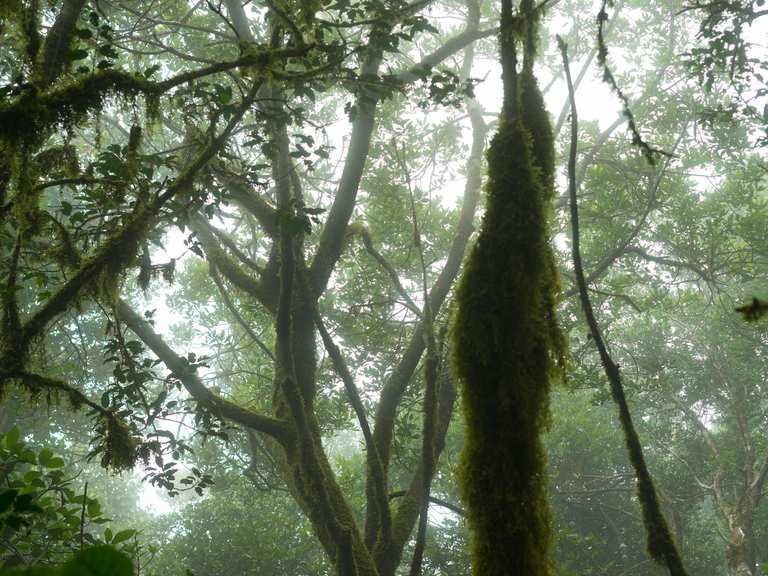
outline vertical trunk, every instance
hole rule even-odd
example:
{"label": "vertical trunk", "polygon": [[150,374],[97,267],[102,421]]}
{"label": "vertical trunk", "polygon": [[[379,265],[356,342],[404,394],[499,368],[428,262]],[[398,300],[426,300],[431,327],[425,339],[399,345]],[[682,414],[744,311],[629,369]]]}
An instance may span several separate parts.
{"label": "vertical trunk", "polygon": [[742,510],[737,513],[733,513],[729,519],[730,538],[726,546],[726,558],[730,569],[734,576],[756,576],[756,564],[754,535],[751,510]]}

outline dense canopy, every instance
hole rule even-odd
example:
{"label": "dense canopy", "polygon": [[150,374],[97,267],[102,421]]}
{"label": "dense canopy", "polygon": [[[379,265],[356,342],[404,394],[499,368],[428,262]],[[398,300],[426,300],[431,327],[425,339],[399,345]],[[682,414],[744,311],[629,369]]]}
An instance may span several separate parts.
{"label": "dense canopy", "polygon": [[201,575],[638,575],[759,576],[768,572],[768,244],[768,6],[762,1],[538,0],[247,0],[1,0],[0,5],[0,574],[74,574]]}

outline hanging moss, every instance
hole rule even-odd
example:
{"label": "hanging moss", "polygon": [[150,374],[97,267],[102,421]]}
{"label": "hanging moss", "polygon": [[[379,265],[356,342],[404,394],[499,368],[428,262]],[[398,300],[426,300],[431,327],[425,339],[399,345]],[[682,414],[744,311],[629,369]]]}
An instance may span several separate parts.
{"label": "hanging moss", "polygon": [[129,470],[133,468],[137,460],[137,443],[126,424],[114,415],[104,415],[106,422],[106,433],[104,453],[101,460],[101,465],[106,468],[111,468],[116,471]]}
{"label": "hanging moss", "polygon": [[[512,574],[539,576],[551,574],[550,545],[550,517],[546,495],[545,457],[540,434],[547,426],[550,383],[558,368],[557,358],[562,358],[562,340],[554,322],[553,292],[557,284],[548,231],[549,202],[553,193],[554,156],[549,121],[530,66],[524,65],[522,75],[509,66],[516,66],[515,39],[502,36],[502,61],[505,84],[505,105],[499,128],[488,150],[487,206],[479,235],[457,290],[457,312],[453,327],[454,364],[460,383],[466,426],[465,446],[460,469],[460,488],[467,507],[472,539],[473,574],[477,576]],[[502,3],[502,35],[513,26],[509,2]]]}
{"label": "hanging moss", "polygon": [[48,92],[40,92],[34,87],[30,87],[14,101],[0,105],[0,139],[13,144],[23,141],[30,143],[39,142],[57,126],[69,127],[80,122],[90,113],[98,112],[103,106],[105,99],[111,96],[120,96],[126,98],[134,98],[142,94],[155,95],[157,89],[156,85],[140,77],[118,70],[102,70],[61,88]]}

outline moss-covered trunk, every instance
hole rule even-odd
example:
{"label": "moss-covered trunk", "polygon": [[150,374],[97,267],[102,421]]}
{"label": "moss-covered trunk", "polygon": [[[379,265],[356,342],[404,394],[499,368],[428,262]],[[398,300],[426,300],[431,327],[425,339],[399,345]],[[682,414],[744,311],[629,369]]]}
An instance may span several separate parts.
{"label": "moss-covered trunk", "polygon": [[[501,50],[505,94],[501,122],[488,151],[487,206],[481,229],[458,289],[458,304],[453,335],[455,365],[460,381],[467,430],[460,474],[460,487],[468,510],[472,542],[473,574],[480,576],[518,575],[537,576],[550,574],[550,518],[546,496],[545,457],[540,435],[547,423],[550,385],[562,345],[554,323],[552,305],[556,281],[548,231],[548,214],[552,196],[553,158],[551,129],[532,70],[536,16],[531,2],[522,1],[519,13],[513,15],[510,0],[503,0]],[[522,70],[518,72],[517,42],[526,46]]]}

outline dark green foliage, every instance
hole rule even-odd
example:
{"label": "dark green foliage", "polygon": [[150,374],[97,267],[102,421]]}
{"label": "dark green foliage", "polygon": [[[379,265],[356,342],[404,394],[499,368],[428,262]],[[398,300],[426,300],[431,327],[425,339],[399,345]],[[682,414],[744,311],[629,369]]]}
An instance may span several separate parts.
{"label": "dark green foliage", "polygon": [[110,546],[97,546],[87,550],[79,552],[58,568],[45,567],[41,566],[10,570],[0,570],[0,575],[5,576],[133,576],[134,568],[130,559]]}
{"label": "dark green foliage", "polygon": [[[8,567],[19,564],[51,564],[60,562],[61,558],[77,550],[92,549],[106,542],[118,547],[124,552],[137,555],[140,546],[133,539],[136,530],[122,530],[113,535],[112,530],[103,526],[111,521],[106,518],[98,500],[87,495],[87,486],[83,492],[77,492],[75,485],[76,474],[71,474],[66,461],[48,448],[38,449],[24,441],[18,428],[13,428],[0,438],[0,529],[4,535],[0,545],[0,567]],[[71,560],[65,566],[70,566],[69,571],[55,570],[52,574],[91,574],[78,565],[78,571],[74,572],[75,560]],[[122,564],[131,562],[121,553]],[[119,555],[117,551],[112,550],[111,556]],[[108,574],[120,573],[116,568]]]}

